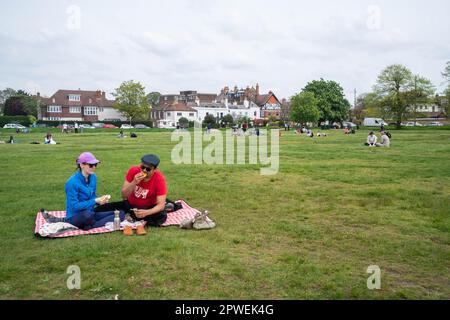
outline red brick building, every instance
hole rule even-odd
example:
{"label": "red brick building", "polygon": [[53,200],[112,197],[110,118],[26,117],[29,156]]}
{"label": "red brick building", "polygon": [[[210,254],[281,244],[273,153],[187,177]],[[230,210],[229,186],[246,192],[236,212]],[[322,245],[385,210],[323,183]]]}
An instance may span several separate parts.
{"label": "red brick building", "polygon": [[94,122],[99,121],[126,120],[122,114],[113,108],[114,100],[107,99],[105,93],[99,90],[95,91],[73,90],[59,90],[49,98],[40,98],[41,106],[39,120],[54,121],[89,121]]}

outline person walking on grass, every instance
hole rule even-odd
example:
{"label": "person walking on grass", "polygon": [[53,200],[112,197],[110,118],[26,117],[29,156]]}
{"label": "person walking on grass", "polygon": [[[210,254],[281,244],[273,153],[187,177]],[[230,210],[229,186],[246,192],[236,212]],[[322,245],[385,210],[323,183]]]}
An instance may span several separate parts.
{"label": "person walking on grass", "polygon": [[[108,203],[110,196],[106,194],[98,198],[96,194],[97,186],[97,178],[94,172],[99,162],[91,152],[84,152],[76,159],[77,168],[77,172],[68,179],[65,186],[66,198],[66,221],[80,229],[88,230],[94,228],[103,227],[108,222],[114,222],[114,211],[107,211],[95,210],[96,206]],[[125,215],[123,210],[120,214],[120,219],[124,221]]]}
{"label": "person walking on grass", "polygon": [[147,154],[142,157],[140,165],[131,167],[128,171],[125,177],[121,192],[124,200],[119,202],[105,204],[96,208],[96,210],[107,211],[117,209],[122,210],[130,214],[131,218],[135,220],[145,220],[149,226],[159,227],[166,221],[167,217],[166,207],[167,189],[165,179],[163,175],[158,169],[160,161],[159,157],[153,154]]}

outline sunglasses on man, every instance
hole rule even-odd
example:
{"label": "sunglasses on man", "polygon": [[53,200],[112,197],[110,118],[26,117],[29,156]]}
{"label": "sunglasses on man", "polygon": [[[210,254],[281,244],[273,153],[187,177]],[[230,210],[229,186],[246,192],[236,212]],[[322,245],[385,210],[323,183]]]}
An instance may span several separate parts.
{"label": "sunglasses on man", "polygon": [[141,170],[149,172],[153,169],[150,167],[146,167],[148,166],[141,165]]}
{"label": "sunglasses on man", "polygon": [[87,165],[85,164],[89,165],[90,168],[97,167],[98,164],[97,163],[95,164],[82,163],[84,164]]}

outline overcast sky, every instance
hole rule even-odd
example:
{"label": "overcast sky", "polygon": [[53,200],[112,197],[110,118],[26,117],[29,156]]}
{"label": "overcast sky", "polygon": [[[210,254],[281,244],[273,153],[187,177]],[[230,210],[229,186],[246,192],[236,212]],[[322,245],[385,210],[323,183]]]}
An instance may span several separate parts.
{"label": "overcast sky", "polygon": [[450,57],[450,18],[450,2],[444,0],[414,1],[317,1],[260,1],[169,0],[147,1],[76,1],[26,0],[14,1],[0,0],[0,89],[10,87],[50,96],[58,89],[104,90],[109,94],[125,80],[140,81],[146,88],[146,92],[177,93],[181,90],[195,90],[206,93],[218,93],[224,85],[243,87],[259,83],[262,92],[272,91],[280,98],[288,98],[302,89],[311,80],[322,78],[339,82],[343,87],[348,100],[353,104],[353,90],[362,93],[370,90],[381,70],[389,64],[400,63],[433,81],[439,91],[443,89],[441,73]]}

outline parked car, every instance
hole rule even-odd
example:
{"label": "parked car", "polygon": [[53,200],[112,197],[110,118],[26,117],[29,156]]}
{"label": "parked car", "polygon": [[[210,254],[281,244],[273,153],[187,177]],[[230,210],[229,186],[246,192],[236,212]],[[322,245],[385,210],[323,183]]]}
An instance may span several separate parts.
{"label": "parked car", "polygon": [[94,129],[97,128],[93,126],[88,124],[82,124],[78,127],[86,129]]}
{"label": "parked car", "polygon": [[151,128],[143,124],[136,124],[134,127],[134,128],[139,129],[146,129]]}
{"label": "parked car", "polygon": [[432,122],[428,123],[428,126],[443,126],[443,123],[439,122]]}
{"label": "parked car", "polygon": [[104,124],[102,123],[92,123],[92,126],[96,128],[103,128]]}
{"label": "parked car", "polygon": [[379,118],[364,118],[363,125],[369,127],[381,127],[381,125],[385,126],[389,126],[388,125],[383,119]]}
{"label": "parked car", "polygon": [[103,128],[106,128],[117,129],[118,127],[114,125],[110,124],[105,124],[104,123]]}
{"label": "parked car", "polygon": [[120,128],[123,129],[130,129],[135,128],[131,125],[127,124],[122,124]]}
{"label": "parked car", "polygon": [[352,129],[356,129],[357,127],[357,125],[351,122],[344,121],[342,124],[343,128],[350,127]]}
{"label": "parked car", "polygon": [[3,126],[3,128],[8,129],[25,129],[26,127],[22,125],[14,123],[8,123]]}
{"label": "parked car", "polygon": [[409,127],[412,126],[421,126],[423,125],[418,122],[407,122],[405,126]]}

